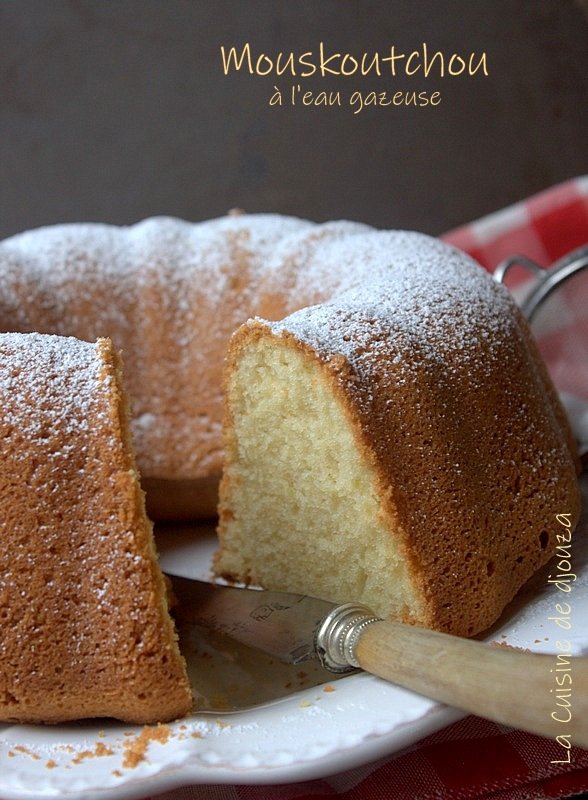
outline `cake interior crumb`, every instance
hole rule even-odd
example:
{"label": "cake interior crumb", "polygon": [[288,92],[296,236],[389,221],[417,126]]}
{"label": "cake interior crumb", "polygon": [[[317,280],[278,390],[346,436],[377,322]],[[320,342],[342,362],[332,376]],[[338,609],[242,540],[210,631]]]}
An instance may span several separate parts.
{"label": "cake interior crumb", "polygon": [[137,767],[140,763],[146,759],[147,750],[151,742],[167,743],[171,735],[171,728],[167,725],[159,724],[156,726],[144,726],[140,733],[136,736],[124,742],[124,750],[123,767],[127,769]]}

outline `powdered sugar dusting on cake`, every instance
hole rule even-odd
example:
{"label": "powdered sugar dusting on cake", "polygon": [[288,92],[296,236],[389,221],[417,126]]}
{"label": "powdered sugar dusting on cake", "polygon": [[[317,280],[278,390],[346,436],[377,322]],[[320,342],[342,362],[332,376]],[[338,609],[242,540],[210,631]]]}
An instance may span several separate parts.
{"label": "powdered sugar dusting on cake", "polygon": [[54,333],[92,340],[107,335],[123,353],[126,381],[133,412],[133,431],[138,461],[144,476],[193,477],[220,468],[220,434],[222,411],[220,380],[224,350],[233,330],[259,309],[259,298],[272,271],[280,267],[274,253],[290,239],[295,249],[297,239],[315,228],[310,222],[274,215],[242,215],[193,224],[167,217],[153,218],[126,228],[100,224],[80,224],[53,226],[17,235],[0,244],[0,329],[27,332]]}
{"label": "powdered sugar dusting on cake", "polygon": [[0,424],[10,429],[16,428],[23,439],[46,441],[54,437],[62,441],[61,450],[51,451],[54,456],[65,455],[65,450],[77,447],[76,434],[87,431],[104,417],[104,395],[99,395],[100,386],[107,386],[112,379],[102,372],[102,365],[97,353],[96,345],[70,338],[37,334],[9,334],[0,334]]}
{"label": "powdered sugar dusting on cake", "polygon": [[422,235],[402,232],[373,232],[348,240],[327,244],[320,254],[332,275],[336,263],[341,274],[346,277],[341,290],[326,303],[297,311],[282,321],[270,323],[275,334],[287,332],[312,346],[324,359],[342,355],[360,372],[368,373],[382,368],[381,354],[398,351],[393,363],[410,369],[415,362],[401,355],[417,348],[421,359],[433,364],[454,365],[456,352],[462,365],[469,357],[478,356],[481,338],[490,349],[494,340],[499,341],[512,324],[512,302],[507,291],[464,254],[450,246]]}
{"label": "powdered sugar dusting on cake", "polygon": [[[239,325],[255,315],[273,321],[331,298],[326,307],[296,314],[285,323],[292,331],[325,352],[335,352],[358,360],[362,338],[395,329],[400,336],[422,337],[421,346],[431,350],[433,340],[443,349],[443,329],[457,327],[462,340],[474,332],[469,319],[480,313],[501,317],[495,301],[501,292],[489,290],[489,278],[473,277],[471,262],[450,247],[426,236],[376,231],[363,224],[342,221],[319,224],[280,215],[239,215],[194,224],[162,216],[126,228],[92,223],[48,227],[22,234],[0,243],[0,329],[62,334],[89,340],[108,335],[123,352],[126,385],[131,399],[134,443],[143,477],[196,478],[221,471],[222,363],[229,338]],[[471,304],[481,291],[486,300],[472,315]],[[463,307],[463,324],[455,325],[455,305]],[[364,321],[372,319],[368,334]]]}

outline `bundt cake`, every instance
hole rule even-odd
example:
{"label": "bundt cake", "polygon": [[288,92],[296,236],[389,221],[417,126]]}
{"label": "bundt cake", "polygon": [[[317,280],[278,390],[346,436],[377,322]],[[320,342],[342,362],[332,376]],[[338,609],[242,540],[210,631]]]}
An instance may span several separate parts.
{"label": "bundt cake", "polygon": [[127,722],[144,723],[167,720],[186,714],[192,707],[191,690],[168,609],[165,585],[157,561],[151,526],[147,519],[133,455],[118,357],[109,340],[101,339],[92,345],[72,338],[35,334],[1,334],[0,339],[0,568],[0,717],[1,721],[54,723],[78,718],[111,716]]}
{"label": "bundt cake", "polygon": [[231,344],[226,382],[228,402],[225,427],[226,467],[222,491],[218,574],[275,588],[319,594],[334,600],[364,600],[383,615],[468,635],[490,624],[519,587],[553,553],[555,514],[578,516],[574,445],[566,420],[526,326],[507,293],[465,255],[427,236],[379,231],[344,221],[318,225],[285,216],[239,214],[198,224],[160,217],[126,228],[94,224],[55,226],[18,235],[0,243],[0,330],[65,334],[88,340],[109,335],[125,353],[126,378],[133,409],[132,429],[139,467],[156,516],[213,513],[223,454],[221,378],[226,347],[232,332],[244,322]]}
{"label": "bundt cake", "polygon": [[[354,274],[355,264],[363,264],[355,285],[324,303],[297,311],[281,321],[252,320],[240,327],[231,340],[226,371],[225,466],[221,489],[217,574],[228,579],[255,583],[271,589],[315,595],[335,602],[360,601],[382,616],[469,637],[492,624],[525,581],[552,556],[556,544],[557,514],[570,514],[574,526],[581,510],[576,477],[577,457],[568,424],[525,323],[506,290],[460,251],[416,233],[349,233],[321,245],[321,276]],[[298,268],[313,261],[296,259]]]}
{"label": "bundt cake", "polygon": [[[0,242],[0,330],[59,334],[91,341],[107,335],[125,357],[125,382],[131,398],[133,439],[150,515],[155,518],[209,516],[216,514],[218,483],[222,467],[222,366],[229,337],[240,323],[257,314],[276,321],[297,309],[321,301],[353,284],[369,281],[372,268],[370,253],[375,232],[366,226],[349,222],[334,222],[321,225],[285,216],[236,214],[194,225],[174,218],[154,218],[126,228],[93,223],[50,226],[23,233]],[[354,263],[332,261],[331,252],[360,237]]]}

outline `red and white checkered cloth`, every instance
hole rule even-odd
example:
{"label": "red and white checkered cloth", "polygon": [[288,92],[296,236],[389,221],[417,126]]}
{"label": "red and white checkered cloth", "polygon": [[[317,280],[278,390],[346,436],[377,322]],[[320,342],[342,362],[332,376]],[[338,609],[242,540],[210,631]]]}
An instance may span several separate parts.
{"label": "red and white checkered cloth", "polygon": [[[501,211],[449,232],[443,236],[445,240],[468,252],[485,267],[491,271],[504,259],[514,255],[524,255],[545,268],[576,248],[588,244],[588,175],[566,182]],[[588,280],[582,280],[583,291],[578,295],[576,280],[558,290],[556,300],[549,304],[549,317],[544,322],[542,331],[535,330],[543,354],[557,387],[561,391],[588,400],[588,288]],[[510,285],[521,283],[523,276],[519,271]]]}
{"label": "red and white checkered cloth", "polygon": [[588,243],[588,176],[583,176],[558,185],[507,208],[448,232],[442,238],[472,255],[478,262],[491,271],[504,259],[516,254],[523,254],[545,268],[569,252]]}
{"label": "red and white checkered cloth", "polygon": [[[561,746],[550,740],[502,727],[475,717],[467,717],[402,752],[380,762],[328,778],[298,784],[263,786],[193,786],[158,795],[157,800],[315,800],[335,796],[341,800],[552,800],[588,792],[588,751],[576,748],[570,750],[570,764],[551,764],[561,759]],[[588,176],[567,182],[502,211],[447,233],[443,238],[468,252],[490,271],[502,260],[515,254],[523,254],[546,267],[573,249],[588,243]],[[557,349],[563,337],[571,332],[588,347],[588,305],[575,310],[574,316],[563,314],[552,332]],[[588,356],[582,364],[575,363],[572,376],[565,360],[561,386],[588,401]],[[566,298],[565,303],[571,307],[573,298]]]}

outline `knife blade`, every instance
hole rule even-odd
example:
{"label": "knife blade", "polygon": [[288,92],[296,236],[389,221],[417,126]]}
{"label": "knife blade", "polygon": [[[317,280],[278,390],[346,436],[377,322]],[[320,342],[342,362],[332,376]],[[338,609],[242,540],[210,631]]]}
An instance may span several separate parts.
{"label": "knife blade", "polygon": [[[316,598],[293,594],[210,584],[205,582],[168,575],[171,580],[174,593],[179,603],[173,614],[180,619],[205,628],[209,628],[288,663],[296,664],[322,656],[317,650],[317,632],[322,622],[338,605]],[[347,671],[354,668],[347,664]]]}
{"label": "knife blade", "polygon": [[563,669],[557,655],[538,654],[497,646],[378,618],[370,609],[354,603],[336,604],[307,596],[254,589],[221,586],[169,575],[178,603],[173,613],[185,622],[224,633],[237,641],[291,663],[317,658],[331,672],[345,672],[360,668],[403,687],[467,712],[507,725],[554,738],[565,732],[572,744],[588,748],[588,656],[571,656],[567,659],[574,686],[573,698],[566,707],[553,674]]}

